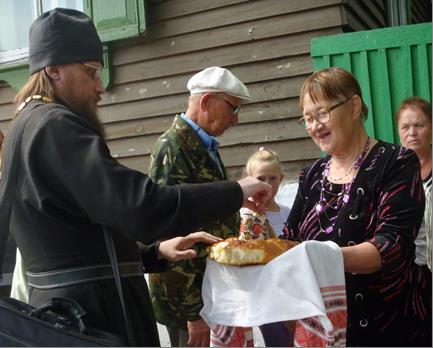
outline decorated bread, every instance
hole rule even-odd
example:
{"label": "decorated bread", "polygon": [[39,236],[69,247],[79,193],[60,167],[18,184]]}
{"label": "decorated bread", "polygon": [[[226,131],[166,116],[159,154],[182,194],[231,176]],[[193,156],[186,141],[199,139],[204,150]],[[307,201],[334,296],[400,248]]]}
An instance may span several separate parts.
{"label": "decorated bread", "polygon": [[252,265],[260,265],[265,264],[283,253],[298,244],[297,242],[289,241],[275,238],[266,240],[240,240],[236,238],[229,238],[211,246],[210,250],[209,257],[222,264],[241,266]]}

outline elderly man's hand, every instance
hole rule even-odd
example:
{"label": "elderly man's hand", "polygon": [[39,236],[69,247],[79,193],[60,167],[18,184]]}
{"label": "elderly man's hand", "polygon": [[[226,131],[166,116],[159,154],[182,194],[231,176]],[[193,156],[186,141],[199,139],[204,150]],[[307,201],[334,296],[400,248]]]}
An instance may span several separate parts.
{"label": "elderly man's hand", "polygon": [[272,187],[268,184],[258,180],[250,176],[249,176],[237,181],[241,187],[243,192],[244,200],[243,206],[255,211],[262,211],[265,205],[272,196]]}
{"label": "elderly man's hand", "polygon": [[184,237],[177,237],[163,241],[159,245],[158,252],[160,258],[164,258],[170,261],[177,261],[185,259],[191,259],[197,256],[196,250],[190,249],[196,242],[203,242],[211,244],[221,241],[222,239],[218,237],[212,235],[203,231],[198,232],[192,233]]}
{"label": "elderly man's hand", "polygon": [[206,323],[205,323],[203,319],[200,319],[195,321],[188,321],[187,324],[188,332],[189,336],[188,345],[194,347],[209,347],[210,341],[210,330]]}

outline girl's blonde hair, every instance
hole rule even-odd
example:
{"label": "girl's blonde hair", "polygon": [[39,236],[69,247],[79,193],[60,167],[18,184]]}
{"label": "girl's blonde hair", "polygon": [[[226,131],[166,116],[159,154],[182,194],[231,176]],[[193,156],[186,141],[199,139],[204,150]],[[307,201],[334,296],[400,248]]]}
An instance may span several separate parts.
{"label": "girl's blonde hair", "polygon": [[252,175],[252,173],[254,169],[258,163],[267,164],[273,164],[277,167],[281,174],[282,174],[282,167],[280,159],[277,153],[274,151],[261,147],[259,150],[252,154],[248,161],[246,165],[246,171],[247,175]]}

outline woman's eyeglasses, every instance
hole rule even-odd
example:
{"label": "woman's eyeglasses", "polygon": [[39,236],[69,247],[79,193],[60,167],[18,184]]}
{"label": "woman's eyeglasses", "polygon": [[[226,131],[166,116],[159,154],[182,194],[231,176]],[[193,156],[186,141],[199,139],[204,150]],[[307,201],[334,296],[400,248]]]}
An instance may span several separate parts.
{"label": "woman's eyeglasses", "polygon": [[306,130],[311,129],[314,124],[314,120],[322,124],[328,123],[331,117],[331,111],[332,111],[344,104],[352,98],[352,96],[328,108],[319,110],[315,113],[309,114],[303,114],[305,115],[298,120],[298,121],[303,128],[308,129]]}

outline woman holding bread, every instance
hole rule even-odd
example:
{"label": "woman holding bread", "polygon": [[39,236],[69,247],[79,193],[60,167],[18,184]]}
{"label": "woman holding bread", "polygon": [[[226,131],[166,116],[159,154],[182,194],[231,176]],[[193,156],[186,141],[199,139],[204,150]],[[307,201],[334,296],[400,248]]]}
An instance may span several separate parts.
{"label": "woman holding bread", "polygon": [[431,346],[431,274],[414,263],[414,244],[424,212],[424,199],[419,160],[413,151],[369,137],[362,123],[369,113],[363,101],[360,87],[354,76],[341,68],[333,67],[313,73],[304,83],[301,90],[300,105],[303,115],[300,120],[310,137],[327,156],[318,160],[301,171],[297,195],[287,222],[285,233],[286,238],[302,242],[308,240],[333,241],[341,247],[346,275],[346,286],[348,313],[347,346]]}

